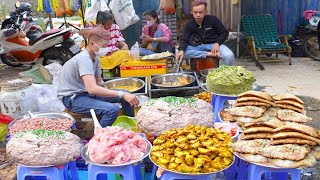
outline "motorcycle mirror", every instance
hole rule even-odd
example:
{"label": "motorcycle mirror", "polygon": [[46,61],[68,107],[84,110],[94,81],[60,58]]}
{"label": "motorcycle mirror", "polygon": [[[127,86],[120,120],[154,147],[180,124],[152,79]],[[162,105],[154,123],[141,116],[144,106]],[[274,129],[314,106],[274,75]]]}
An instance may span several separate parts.
{"label": "motorcycle mirror", "polygon": [[20,2],[18,1],[16,1],[15,6],[17,8],[21,7],[20,6]]}

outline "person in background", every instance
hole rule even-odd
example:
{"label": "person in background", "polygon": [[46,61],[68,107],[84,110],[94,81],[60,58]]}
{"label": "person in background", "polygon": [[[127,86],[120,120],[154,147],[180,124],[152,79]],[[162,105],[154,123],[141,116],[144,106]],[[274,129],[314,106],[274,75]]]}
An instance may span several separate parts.
{"label": "person in background", "polygon": [[186,25],[184,29],[182,37],[179,43],[179,51],[176,55],[176,60],[181,60],[184,55],[188,58],[196,58],[217,57],[222,58],[225,65],[234,65],[235,57],[233,53],[228,47],[223,44],[228,37],[229,33],[224,26],[220,20],[216,17],[212,15],[207,15],[207,4],[205,0],[194,0],[192,4],[192,11],[193,17]]}
{"label": "person in background", "polygon": [[[123,62],[128,60],[130,57],[128,49],[128,45],[127,45],[118,25],[114,23],[114,17],[110,11],[98,11],[96,18],[96,24],[98,25],[102,25],[110,34],[110,38],[107,44],[106,48],[103,49],[103,54],[104,52],[105,56],[101,58],[101,68],[104,69],[112,69]],[[81,35],[86,36],[90,31],[90,29],[83,29],[78,33]]]}
{"label": "person in background", "polygon": [[155,11],[148,11],[143,14],[145,17],[147,21],[147,25],[145,25],[142,29],[142,34],[140,37],[142,40],[142,48],[140,48],[140,54],[141,56],[146,55],[163,52],[167,51],[172,52],[173,52],[174,47],[174,43],[172,40],[172,33],[168,26],[164,24],[159,22],[158,13]]}
{"label": "person in background", "polygon": [[101,126],[104,127],[112,125],[119,113],[119,107],[115,103],[121,103],[125,115],[130,116],[134,116],[134,107],[138,106],[139,102],[136,96],[127,92],[111,90],[104,87],[104,83],[101,77],[101,72],[99,56],[102,56],[100,49],[107,47],[110,36],[110,32],[104,29],[105,28],[101,25],[90,30],[88,37],[89,40],[88,45],[83,51],[76,55],[64,64],[61,70],[59,77],[58,96],[69,111],[81,114],[90,114],[90,109],[94,109],[97,115],[102,117],[100,121]]}

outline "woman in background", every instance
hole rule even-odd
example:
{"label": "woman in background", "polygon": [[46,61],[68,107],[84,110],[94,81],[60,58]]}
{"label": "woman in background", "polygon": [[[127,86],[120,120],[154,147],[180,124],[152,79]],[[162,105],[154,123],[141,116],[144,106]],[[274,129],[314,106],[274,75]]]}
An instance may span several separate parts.
{"label": "woman in background", "polygon": [[140,37],[142,40],[142,48],[140,48],[140,55],[142,56],[151,54],[164,52],[166,51],[173,52],[174,47],[174,43],[172,40],[172,33],[168,26],[160,22],[158,17],[158,13],[155,11],[148,11],[143,14],[145,17],[147,21],[147,25],[145,25],[142,29],[142,34]]}

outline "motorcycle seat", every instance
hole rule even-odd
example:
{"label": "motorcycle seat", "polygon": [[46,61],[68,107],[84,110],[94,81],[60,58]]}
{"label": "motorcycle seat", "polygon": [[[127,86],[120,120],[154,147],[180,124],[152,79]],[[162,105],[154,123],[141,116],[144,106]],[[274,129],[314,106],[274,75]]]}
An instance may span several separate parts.
{"label": "motorcycle seat", "polygon": [[29,45],[33,45],[38,41],[48,36],[59,32],[63,30],[61,29],[52,29],[47,31],[37,38],[33,39],[30,39],[29,44]]}

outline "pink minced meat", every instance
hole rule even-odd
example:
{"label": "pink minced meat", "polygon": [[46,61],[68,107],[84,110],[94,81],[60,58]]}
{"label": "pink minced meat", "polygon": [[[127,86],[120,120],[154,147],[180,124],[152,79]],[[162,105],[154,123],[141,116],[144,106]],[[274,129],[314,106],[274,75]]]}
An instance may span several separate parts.
{"label": "pink minced meat", "polygon": [[38,129],[47,130],[67,130],[71,128],[73,122],[72,121],[72,120],[65,118],[60,118],[52,119],[48,117],[38,117],[36,118],[31,118],[18,120],[13,123],[12,126],[9,127],[9,131],[10,135],[13,135],[18,132],[29,130],[34,130]]}
{"label": "pink minced meat", "polygon": [[147,144],[144,139],[132,131],[121,128],[122,127],[114,126],[116,127],[97,128],[95,131],[94,137],[89,141],[88,146],[89,157],[93,162],[102,164],[107,163],[117,164],[117,165],[126,163],[132,160],[139,159],[147,150]]}

